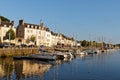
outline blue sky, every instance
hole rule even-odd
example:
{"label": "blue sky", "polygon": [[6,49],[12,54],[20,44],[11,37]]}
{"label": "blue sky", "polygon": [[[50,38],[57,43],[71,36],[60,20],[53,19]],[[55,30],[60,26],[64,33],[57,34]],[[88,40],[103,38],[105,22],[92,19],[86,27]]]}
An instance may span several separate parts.
{"label": "blue sky", "polygon": [[45,25],[49,27],[51,31],[55,31],[56,32],[65,34],[67,36],[75,36],[73,37],[79,40],[92,40],[101,41],[102,37],[105,42],[116,43],[120,43],[120,4],[120,0],[0,0],[0,15],[4,16],[10,19],[15,21],[15,25],[16,27],[20,19],[24,19],[26,21],[24,22],[30,23],[39,24],[41,19],[43,21]]}

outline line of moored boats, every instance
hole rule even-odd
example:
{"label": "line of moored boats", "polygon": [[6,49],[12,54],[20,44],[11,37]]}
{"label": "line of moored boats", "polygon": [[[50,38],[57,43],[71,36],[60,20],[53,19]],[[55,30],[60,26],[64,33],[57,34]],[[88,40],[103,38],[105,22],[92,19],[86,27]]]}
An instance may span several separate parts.
{"label": "line of moored boats", "polygon": [[115,51],[116,49],[101,50],[95,49],[85,49],[87,50],[84,50],[80,51],[82,50],[77,50],[69,52],[65,52],[55,51],[54,53],[50,53],[47,51],[42,52],[34,54],[33,54],[26,56],[16,56],[12,58],[14,59],[21,60],[22,59],[35,60],[48,61],[53,61],[61,59],[59,60],[64,59],[66,59],[67,57],[67,59],[76,57],[78,55],[87,55],[101,53]]}

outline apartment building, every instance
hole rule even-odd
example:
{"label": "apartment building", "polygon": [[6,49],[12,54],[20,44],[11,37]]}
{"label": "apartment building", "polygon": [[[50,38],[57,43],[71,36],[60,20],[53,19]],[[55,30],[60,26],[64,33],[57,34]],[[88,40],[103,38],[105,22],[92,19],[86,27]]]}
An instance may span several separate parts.
{"label": "apartment building", "polygon": [[51,31],[51,43],[52,45],[50,46],[54,46],[57,45],[56,40],[56,36],[57,34]]}
{"label": "apartment building", "polygon": [[46,37],[45,35],[46,39],[45,38],[46,42],[46,46],[47,46],[51,47],[52,45],[52,39],[51,32],[48,27],[46,30]]}
{"label": "apartment building", "polygon": [[68,37],[61,33],[58,34],[58,33],[51,32],[52,40],[51,38],[52,42],[51,41],[52,45],[52,46],[56,46],[56,45],[61,47],[65,46],[63,47],[67,47],[74,46],[74,42],[75,42],[73,39],[73,38]]}
{"label": "apartment building", "polygon": [[[2,21],[0,17],[0,42],[2,43],[10,40],[4,40],[4,38],[6,34],[6,32],[10,30],[11,28],[15,33],[16,35],[16,28],[14,26],[14,21],[9,22],[5,21]],[[9,42],[14,43],[15,43],[15,40],[12,40]]]}
{"label": "apartment building", "polygon": [[[25,23],[24,20],[19,20],[19,25],[17,26],[17,30],[16,34],[17,32],[17,37],[18,39],[17,40],[19,44],[26,44],[30,45],[33,44],[39,46],[39,45],[50,46],[51,44],[50,45],[51,39],[50,41],[51,37],[51,34],[49,30],[49,28],[45,27],[43,23],[40,23],[40,25],[33,24],[29,23]],[[31,37],[34,37],[36,39],[33,41],[31,41]]]}
{"label": "apartment building", "polygon": [[[43,24],[45,23],[40,22],[40,24],[38,25],[29,23],[25,23],[24,20],[19,20],[19,23],[16,29],[14,26],[14,21],[9,22],[5,21],[2,21],[0,17],[0,42],[2,42],[2,43],[7,41],[9,42],[9,40],[4,40],[4,38],[6,34],[6,33],[9,29],[13,29],[16,35],[16,39],[15,40],[11,40],[10,42],[12,43],[19,44],[26,44],[30,45],[33,44],[38,46],[41,45],[47,46],[49,47],[59,45],[70,46],[74,46],[75,44],[74,40],[71,38],[67,37],[60,33],[61,34],[48,30],[50,29]],[[31,40],[31,38],[34,38],[34,40]]]}
{"label": "apartment building", "polygon": [[[50,31],[48,27],[44,26],[43,22],[42,24],[41,22],[40,25],[33,24],[29,23],[25,23],[24,20],[19,20],[19,23],[16,30],[17,39],[16,39],[18,44],[29,44],[27,45],[34,44],[38,46],[41,45],[47,46],[49,47],[58,45],[65,46],[74,46],[74,40],[71,38],[67,37],[62,34],[60,34]],[[36,39],[33,41],[31,41],[31,37],[33,37]]]}

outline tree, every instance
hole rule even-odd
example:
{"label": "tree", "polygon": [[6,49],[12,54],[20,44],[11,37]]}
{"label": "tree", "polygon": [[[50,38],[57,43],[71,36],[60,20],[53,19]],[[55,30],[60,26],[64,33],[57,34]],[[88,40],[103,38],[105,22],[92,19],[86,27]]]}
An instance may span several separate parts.
{"label": "tree", "polygon": [[10,22],[10,20],[9,19],[2,16],[0,16],[1,20],[3,21]]}
{"label": "tree", "polygon": [[35,38],[36,39],[34,35],[33,34],[30,38],[31,41],[34,42],[35,42]]}
{"label": "tree", "polygon": [[26,40],[26,43],[30,43],[30,41],[29,36]]}
{"label": "tree", "polygon": [[9,29],[6,33],[5,39],[7,39],[14,40],[15,38],[15,33],[13,29]]}
{"label": "tree", "polygon": [[89,42],[85,40],[84,39],[81,43],[81,46],[86,47],[90,46],[89,45]]}

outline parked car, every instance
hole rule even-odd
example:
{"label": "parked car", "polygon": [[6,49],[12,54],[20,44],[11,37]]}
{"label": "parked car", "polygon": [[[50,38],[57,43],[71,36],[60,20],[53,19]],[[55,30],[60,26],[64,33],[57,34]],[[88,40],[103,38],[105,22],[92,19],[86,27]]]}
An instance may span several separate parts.
{"label": "parked car", "polygon": [[14,47],[21,48],[26,48],[28,46],[25,44],[19,44],[21,45],[17,45]]}
{"label": "parked car", "polygon": [[19,45],[23,48],[24,47],[28,47],[26,46],[28,45],[24,44]]}
{"label": "parked car", "polygon": [[0,48],[4,48],[13,47],[14,45],[7,43],[0,43]]}
{"label": "parked car", "polygon": [[32,48],[33,47],[38,47],[35,45],[29,45],[28,47]]}
{"label": "parked car", "polygon": [[3,47],[6,48],[10,47],[10,44],[5,43],[4,42]]}
{"label": "parked car", "polygon": [[22,46],[19,45],[15,45],[16,48],[20,48]]}
{"label": "parked car", "polygon": [[1,43],[0,44],[0,48],[3,48],[4,45]]}

